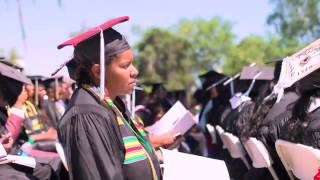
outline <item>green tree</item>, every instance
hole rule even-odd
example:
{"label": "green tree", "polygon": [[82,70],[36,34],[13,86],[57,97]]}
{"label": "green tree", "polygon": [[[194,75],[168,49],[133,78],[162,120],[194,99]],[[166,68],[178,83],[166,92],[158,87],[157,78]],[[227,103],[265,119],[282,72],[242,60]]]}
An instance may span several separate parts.
{"label": "green tree", "polygon": [[319,12],[320,8],[320,0],[270,0],[271,3],[275,5],[274,12],[268,16],[267,23],[270,25],[274,25],[277,31],[282,38],[283,42],[287,43],[292,46],[294,44],[301,43],[303,44],[308,43],[317,39],[320,37],[320,16]]}
{"label": "green tree", "polygon": [[137,67],[140,73],[139,77],[142,81],[161,82],[165,82],[167,88],[171,90],[178,89],[184,89],[192,84],[193,80],[191,73],[194,63],[193,58],[192,47],[191,43],[183,38],[177,36],[170,31],[157,28],[153,28],[146,31],[143,36],[142,40],[135,45],[136,56],[135,61]]}
{"label": "green tree", "polygon": [[280,59],[292,54],[296,51],[298,47],[286,47],[282,45],[280,38],[270,35],[266,39],[261,36],[252,35],[243,39],[233,50],[229,55],[223,65],[223,72],[227,74],[232,75],[240,72],[243,67],[250,64],[254,62],[259,65],[265,65],[265,63],[273,60]]}
{"label": "green tree", "polygon": [[177,36],[181,36],[191,42],[194,53],[194,59],[196,62],[196,67],[201,73],[205,71],[210,70],[214,67],[216,68],[220,66],[224,61],[233,47],[233,43],[235,36],[232,32],[232,26],[230,22],[224,20],[220,17],[215,17],[209,20],[201,19],[189,20],[185,19],[180,22],[175,29]]}

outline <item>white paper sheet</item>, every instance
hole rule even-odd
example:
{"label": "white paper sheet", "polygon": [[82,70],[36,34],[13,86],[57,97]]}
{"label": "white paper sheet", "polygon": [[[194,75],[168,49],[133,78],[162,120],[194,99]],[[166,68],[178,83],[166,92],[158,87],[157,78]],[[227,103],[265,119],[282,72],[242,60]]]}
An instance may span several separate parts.
{"label": "white paper sheet", "polygon": [[32,167],[30,168],[35,168],[36,166],[36,162],[34,158],[25,156],[10,155],[10,154],[8,155],[3,146],[1,142],[0,144],[0,154],[1,160],[10,160],[14,161],[11,163],[19,164],[25,166]]}
{"label": "white paper sheet", "polygon": [[230,179],[228,171],[225,162],[220,160],[212,159],[194,155],[162,149],[162,153],[164,162],[163,166],[164,168],[164,175],[163,180],[203,180],[228,180]]}
{"label": "white paper sheet", "polygon": [[25,166],[32,167],[30,168],[35,168],[36,166],[36,162],[34,158],[25,156],[9,155],[3,158],[7,160],[11,160],[14,162],[12,163],[19,164]]}
{"label": "white paper sheet", "polygon": [[182,135],[187,131],[196,123],[191,113],[184,107],[180,101],[177,101],[161,119],[153,125],[149,127],[146,128],[148,131],[157,135],[161,135],[168,132],[172,132],[176,135],[178,133]]}

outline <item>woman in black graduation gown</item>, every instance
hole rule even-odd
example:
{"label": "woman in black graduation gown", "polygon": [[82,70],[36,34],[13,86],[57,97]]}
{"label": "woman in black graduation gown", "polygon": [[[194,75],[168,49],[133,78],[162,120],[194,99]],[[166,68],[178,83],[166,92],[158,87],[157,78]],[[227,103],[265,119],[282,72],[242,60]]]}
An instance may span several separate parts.
{"label": "woman in black graduation gown", "polygon": [[285,112],[279,120],[283,122],[277,124],[273,129],[275,136],[278,135],[280,139],[282,139],[297,143],[305,144],[316,148],[320,148],[319,124],[320,118],[320,111],[319,104],[313,104],[311,103],[320,97],[320,70],[317,70],[299,81],[297,86],[299,91],[300,95],[299,99],[295,102],[291,109],[287,110],[287,116]]}
{"label": "woman in black graduation gown", "polygon": [[[73,59],[67,63],[69,74],[77,83],[79,87],[75,91],[72,97],[68,108],[60,121],[58,131],[58,136],[66,155],[67,163],[69,170],[70,178],[79,180],[83,179],[87,180],[92,179],[96,180],[103,179],[153,180],[161,179],[161,175],[159,163],[154,151],[147,138],[146,134],[143,130],[141,125],[131,119],[129,114],[125,106],[120,97],[124,95],[129,94],[133,91],[138,73],[137,69],[132,64],[133,58],[133,54],[131,49],[123,35],[111,28],[115,24],[128,20],[128,17],[120,17],[107,22],[62,44],[58,48],[68,45],[72,45],[75,47]],[[101,47],[99,42],[103,42],[103,46]],[[99,52],[105,52],[101,54],[99,59]],[[103,62],[106,65],[100,66]]]}
{"label": "woman in black graduation gown", "polygon": [[[266,125],[260,127],[259,131],[271,153],[274,158],[276,164],[281,164],[275,150],[275,144],[276,140],[281,139],[296,143],[305,144],[316,148],[320,148],[320,137],[319,133],[320,115],[320,108],[315,108],[309,112],[310,103],[312,98],[319,98],[320,70],[317,70],[299,81],[298,80],[297,87],[300,97],[295,101],[290,104],[286,107],[286,111],[281,113]],[[286,171],[283,169],[284,173]]]}

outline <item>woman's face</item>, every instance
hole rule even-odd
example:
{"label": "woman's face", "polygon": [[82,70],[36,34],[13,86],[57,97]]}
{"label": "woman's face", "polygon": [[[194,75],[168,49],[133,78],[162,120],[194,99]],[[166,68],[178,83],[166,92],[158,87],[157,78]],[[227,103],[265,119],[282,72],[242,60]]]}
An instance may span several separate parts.
{"label": "woman's face", "polygon": [[32,98],[33,97],[35,92],[34,91],[34,86],[32,85],[26,85],[25,88],[27,92],[29,98]]}
{"label": "woman's face", "polygon": [[124,95],[132,93],[133,90],[136,84],[136,78],[138,74],[138,70],[136,69],[132,63],[133,61],[133,53],[131,49],[130,49],[120,54],[114,59],[112,61],[109,65],[106,65],[106,87],[111,97],[115,97],[117,96]]}

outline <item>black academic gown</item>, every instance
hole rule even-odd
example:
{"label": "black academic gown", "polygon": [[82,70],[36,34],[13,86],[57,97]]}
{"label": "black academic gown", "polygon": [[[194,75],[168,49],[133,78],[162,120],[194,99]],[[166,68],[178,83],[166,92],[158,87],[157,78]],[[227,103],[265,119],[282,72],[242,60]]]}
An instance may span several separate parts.
{"label": "black academic gown", "polygon": [[320,117],[320,107],[315,110],[307,114],[307,121],[302,122],[299,120],[290,118],[277,126],[276,128],[278,131],[278,138],[281,139],[289,141],[295,143],[306,144],[304,145],[312,146],[319,149],[320,147],[319,125]]}
{"label": "black academic gown", "polygon": [[231,133],[237,136],[238,136],[238,129],[245,124],[242,124],[242,120],[241,123],[239,120],[240,116],[244,117],[244,113],[247,114],[247,113],[252,105],[251,106],[252,102],[251,101],[247,101],[243,103],[240,106],[235,109],[231,110],[231,111],[226,117],[222,123],[221,125],[223,129],[227,132]]}
{"label": "black academic gown", "polygon": [[257,102],[249,104],[251,105],[247,107],[247,112],[244,112],[240,115],[239,120],[238,132],[239,132],[241,140],[244,142],[249,138],[252,137],[259,137],[259,133],[258,130],[261,125],[263,125],[265,119],[276,100],[276,97],[277,96],[273,95],[268,97],[268,99],[263,100],[262,103]]}
{"label": "black academic gown", "polygon": [[[291,106],[288,110],[282,113],[276,118],[274,122],[270,124],[268,129],[269,137],[274,143],[277,139],[281,139],[286,140],[291,142],[304,144],[305,138],[309,132],[310,131],[314,131],[317,126],[317,122],[320,117],[320,108],[319,108],[312,112],[307,114],[307,121],[303,122],[298,119],[296,119],[292,118],[292,108]],[[263,132],[266,133],[268,132]]]}
{"label": "black academic gown", "polygon": [[239,116],[239,111],[236,109],[232,109],[225,117],[221,122],[221,126],[225,131],[229,132],[233,132],[234,124],[238,118]]}
{"label": "black academic gown", "polygon": [[292,111],[294,104],[288,104],[288,105],[285,111],[281,113],[271,121],[270,120],[268,124],[265,124],[259,128],[260,140],[262,140],[266,146],[274,162],[273,166],[274,166],[280,179],[289,179],[289,178],[283,165],[276,151],[275,144],[276,140],[281,139],[292,142],[297,143],[302,143],[302,138],[305,130],[306,130],[305,126],[303,129],[299,120],[292,119]]}
{"label": "black academic gown", "polygon": [[41,100],[41,109],[46,115],[49,119],[48,120],[50,121],[46,122],[46,124],[47,126],[52,127],[56,129],[57,129],[59,119],[58,114],[56,109],[55,104],[54,102],[47,98]]}
{"label": "black academic gown", "polygon": [[286,111],[288,105],[289,105],[295,102],[299,97],[296,92],[288,92],[284,94],[284,95],[279,102],[274,104],[269,111],[267,115],[263,121],[263,124],[268,124],[272,122],[277,116]]}
{"label": "black academic gown", "polygon": [[312,115],[310,118],[310,122],[307,127],[307,130],[306,130],[302,140],[302,143],[315,148],[320,149],[320,112],[319,107]]}
{"label": "black academic gown", "polygon": [[250,130],[249,126],[250,122],[251,119],[254,114],[255,109],[256,105],[257,104],[251,101],[247,101],[243,107],[244,108],[241,108],[239,116],[236,122],[235,121],[234,135],[235,135],[240,138],[249,132]]}
{"label": "black academic gown", "polygon": [[[59,124],[58,135],[60,141],[65,151],[69,172],[69,178],[77,180],[101,180],[120,180],[124,179],[133,180],[152,180],[151,170],[149,166],[143,166],[137,169],[131,168],[127,166],[123,163],[125,158],[125,148],[122,139],[123,138],[115,115],[111,109],[104,107],[96,97],[90,92],[84,89],[80,88],[74,92],[68,107]],[[156,167],[159,178],[161,176],[159,167]]]}

